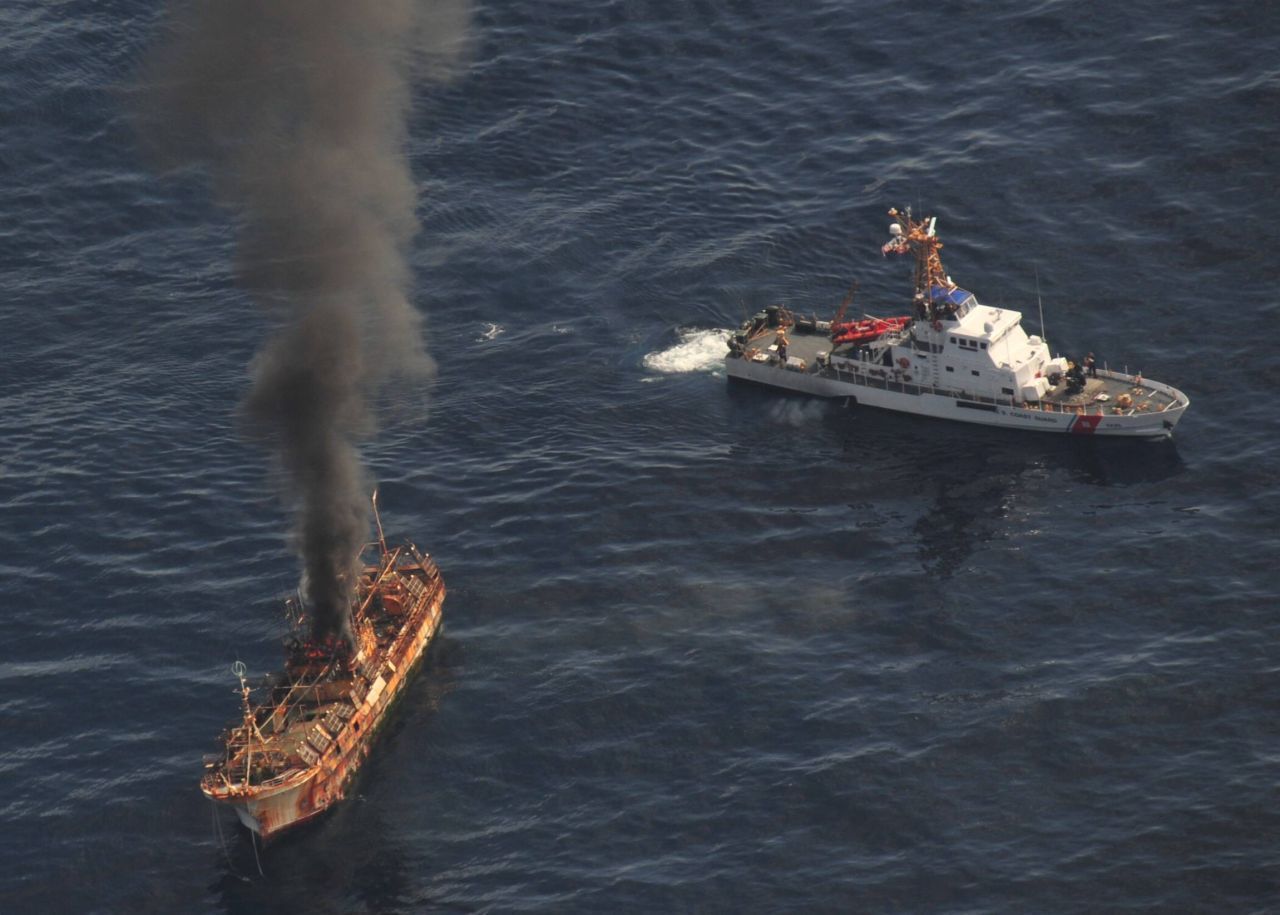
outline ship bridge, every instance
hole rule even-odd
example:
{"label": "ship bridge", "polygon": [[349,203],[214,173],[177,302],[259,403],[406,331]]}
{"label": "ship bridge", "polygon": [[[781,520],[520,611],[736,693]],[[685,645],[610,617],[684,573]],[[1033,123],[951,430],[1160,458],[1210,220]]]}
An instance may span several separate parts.
{"label": "ship bridge", "polygon": [[1022,312],[978,304],[976,300],[970,297],[972,305],[963,316],[958,318],[956,325],[949,328],[950,332],[988,341],[992,343],[999,340],[1006,334],[1020,325]]}
{"label": "ship bridge", "polygon": [[964,317],[970,310],[978,305],[976,298],[971,292],[957,287],[946,287],[935,285],[930,287],[930,299],[933,304],[946,312],[948,319],[958,320]]}

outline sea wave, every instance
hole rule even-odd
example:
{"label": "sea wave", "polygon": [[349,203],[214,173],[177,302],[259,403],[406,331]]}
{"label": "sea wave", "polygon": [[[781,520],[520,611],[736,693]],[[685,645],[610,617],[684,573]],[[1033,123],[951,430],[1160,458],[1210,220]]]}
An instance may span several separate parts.
{"label": "sea wave", "polygon": [[499,324],[489,322],[484,324],[484,329],[480,336],[476,338],[476,342],[486,342],[491,341],[505,332],[505,327]]}

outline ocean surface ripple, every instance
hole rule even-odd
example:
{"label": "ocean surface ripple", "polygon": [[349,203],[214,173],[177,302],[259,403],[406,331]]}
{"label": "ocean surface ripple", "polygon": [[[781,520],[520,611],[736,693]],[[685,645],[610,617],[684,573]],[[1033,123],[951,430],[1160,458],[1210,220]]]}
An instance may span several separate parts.
{"label": "ocean surface ripple", "polygon": [[[467,60],[456,80],[417,91],[408,153],[421,195],[415,297],[440,374],[432,389],[397,391],[365,451],[390,531],[432,550],[449,581],[446,629],[350,796],[319,828],[260,852],[224,817],[213,820],[197,786],[203,756],[236,712],[232,660],[262,674],[280,663],[281,598],[298,578],[268,457],[240,435],[249,361],[270,324],[233,281],[235,215],[215,208],[207,175],[153,172],[129,126],[136,66],[160,24],[159,3],[11,0],[0,12],[0,208],[3,593],[10,647],[0,662],[3,912],[922,912],[1275,911],[1280,905],[1275,785],[1280,756],[1280,421],[1269,402],[1280,381],[1274,348],[1280,12],[1273,5],[1068,3],[790,4],[741,0],[474,3]],[[727,329],[772,301],[829,317],[856,276],[860,310],[901,312],[908,266],[879,257],[889,205],[937,212],[954,278],[1038,328],[1038,292],[1051,344],[1178,385],[1193,402],[1171,445],[1084,442],[991,432],[730,386],[718,365]]]}

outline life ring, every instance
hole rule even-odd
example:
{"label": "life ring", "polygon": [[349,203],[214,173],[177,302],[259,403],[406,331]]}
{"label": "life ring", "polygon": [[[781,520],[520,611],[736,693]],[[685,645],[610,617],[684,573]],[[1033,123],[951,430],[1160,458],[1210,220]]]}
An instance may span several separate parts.
{"label": "life ring", "polygon": [[900,357],[898,360],[898,365],[905,371],[910,365],[910,360],[906,357]]}
{"label": "life ring", "polygon": [[932,327],[934,331],[942,331],[942,322],[939,320],[934,320],[932,323]]}

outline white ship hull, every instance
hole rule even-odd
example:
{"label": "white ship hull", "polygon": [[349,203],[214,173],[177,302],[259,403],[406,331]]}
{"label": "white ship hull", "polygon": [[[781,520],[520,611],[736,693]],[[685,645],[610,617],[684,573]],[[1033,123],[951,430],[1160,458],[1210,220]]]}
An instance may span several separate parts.
{"label": "white ship hull", "polygon": [[747,320],[727,341],[726,372],[730,377],[815,396],[846,399],[859,404],[915,415],[1010,429],[1146,439],[1170,438],[1190,399],[1172,387],[1133,375],[1099,369],[1091,352],[1073,361],[1060,354],[1054,358],[1046,340],[1021,328],[1021,311],[981,304],[974,294],[954,283],[941,263],[936,217],[918,220],[891,208],[890,240],[881,253],[911,254],[915,260],[914,285],[908,313],[892,317],[855,316],[844,320],[856,289],[856,283],[831,322],[795,315],[783,305],[771,305]]}
{"label": "white ship hull", "polygon": [[816,372],[787,370],[775,361],[755,361],[747,357],[730,356],[724,365],[730,377],[818,397],[846,399],[857,404],[921,416],[991,426],[1045,432],[1153,439],[1169,438],[1190,401],[1180,392],[1166,385],[1116,373],[1100,371],[1099,376],[1118,381],[1139,383],[1146,389],[1165,395],[1174,402],[1166,409],[1153,412],[1112,413],[1107,405],[1099,404],[1072,410],[1048,410],[1037,406],[977,397],[902,381],[841,378],[833,371]]}

